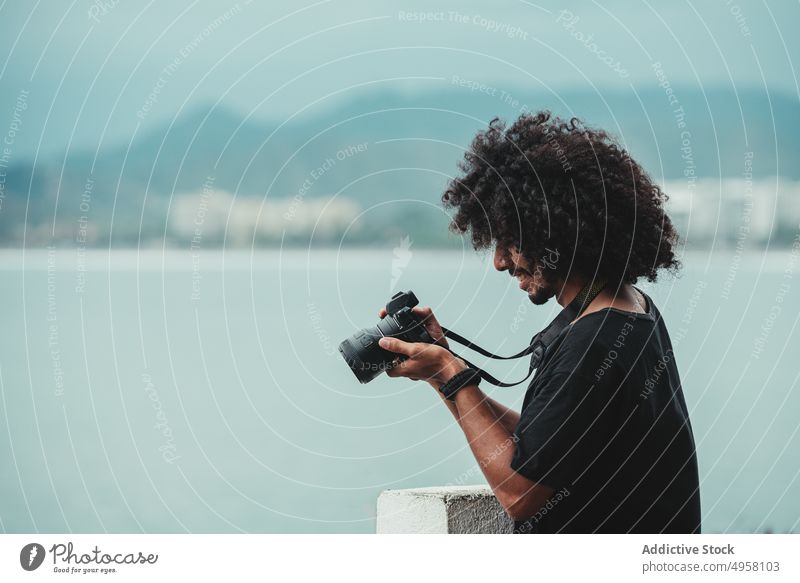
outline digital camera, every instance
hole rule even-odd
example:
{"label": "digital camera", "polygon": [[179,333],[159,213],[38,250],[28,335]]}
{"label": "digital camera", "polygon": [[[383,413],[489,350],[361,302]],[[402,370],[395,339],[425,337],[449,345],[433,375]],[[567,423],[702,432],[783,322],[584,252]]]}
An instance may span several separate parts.
{"label": "digital camera", "polygon": [[393,367],[394,359],[405,360],[405,356],[392,353],[380,347],[377,341],[384,336],[391,336],[407,342],[420,342],[433,343],[434,341],[425,328],[422,317],[412,311],[412,308],[418,305],[418,300],[412,291],[396,293],[386,305],[387,315],[373,327],[362,329],[343,341],[337,348],[359,381],[363,384],[370,382],[381,373]]}

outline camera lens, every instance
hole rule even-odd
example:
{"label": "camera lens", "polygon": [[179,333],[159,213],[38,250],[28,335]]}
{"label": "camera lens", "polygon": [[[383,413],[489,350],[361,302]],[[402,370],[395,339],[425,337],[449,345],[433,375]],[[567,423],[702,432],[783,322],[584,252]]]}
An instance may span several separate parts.
{"label": "camera lens", "polygon": [[339,351],[355,375],[361,383],[367,383],[389,368],[396,355],[381,348],[378,344],[379,339],[385,335],[391,335],[398,332],[400,328],[391,316],[380,321],[377,326],[360,330],[339,345]]}
{"label": "camera lens", "polygon": [[396,293],[386,305],[387,315],[378,322],[376,326],[360,330],[339,344],[339,351],[355,375],[361,383],[368,383],[381,373],[391,368],[397,355],[385,350],[377,344],[382,336],[394,336],[410,342],[433,342],[419,317],[410,310],[419,303],[416,296],[410,291]]}

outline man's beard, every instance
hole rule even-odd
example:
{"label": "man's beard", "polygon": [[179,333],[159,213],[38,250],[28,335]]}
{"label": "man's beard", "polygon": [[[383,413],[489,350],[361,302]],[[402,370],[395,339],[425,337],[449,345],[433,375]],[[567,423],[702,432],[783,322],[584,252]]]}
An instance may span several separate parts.
{"label": "man's beard", "polygon": [[527,291],[528,299],[535,305],[545,305],[550,299],[556,295],[556,282],[552,281],[539,272],[536,282],[532,283],[532,284]]}
{"label": "man's beard", "polygon": [[528,299],[535,305],[543,305],[549,301],[549,299],[555,295],[554,290],[549,285],[545,285],[545,287],[532,286],[534,291],[528,291]]}

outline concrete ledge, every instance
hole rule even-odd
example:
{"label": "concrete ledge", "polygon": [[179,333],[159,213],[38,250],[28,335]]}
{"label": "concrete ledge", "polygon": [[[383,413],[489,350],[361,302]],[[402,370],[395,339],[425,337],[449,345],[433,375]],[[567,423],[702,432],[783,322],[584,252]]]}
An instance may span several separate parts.
{"label": "concrete ledge", "polygon": [[418,533],[461,534],[508,534],[513,530],[513,524],[488,486],[461,486],[457,487],[436,487],[394,490],[386,490],[380,494],[377,504],[377,534]]}

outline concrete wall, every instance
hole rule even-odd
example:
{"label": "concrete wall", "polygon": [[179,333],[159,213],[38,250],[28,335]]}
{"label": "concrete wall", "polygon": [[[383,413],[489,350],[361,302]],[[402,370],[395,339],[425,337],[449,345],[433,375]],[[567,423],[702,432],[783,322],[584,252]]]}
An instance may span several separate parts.
{"label": "concrete wall", "polygon": [[462,486],[458,487],[439,487],[393,490],[386,490],[379,495],[377,506],[377,534],[412,533],[425,533],[458,534],[464,533],[509,534],[513,528],[513,524],[488,486]]}

